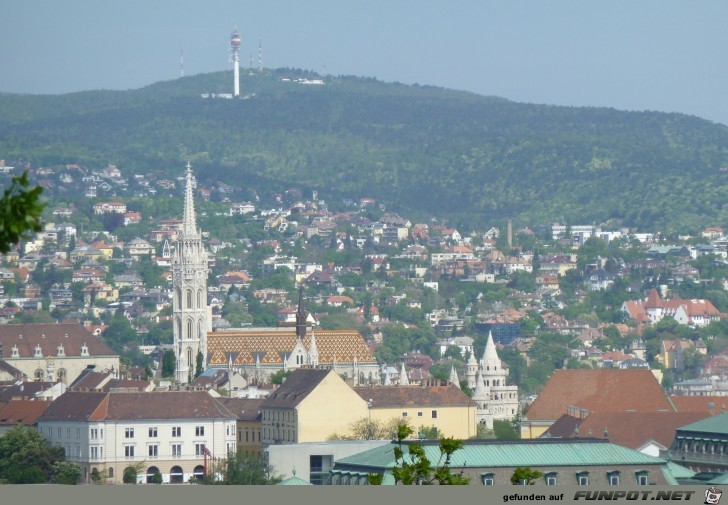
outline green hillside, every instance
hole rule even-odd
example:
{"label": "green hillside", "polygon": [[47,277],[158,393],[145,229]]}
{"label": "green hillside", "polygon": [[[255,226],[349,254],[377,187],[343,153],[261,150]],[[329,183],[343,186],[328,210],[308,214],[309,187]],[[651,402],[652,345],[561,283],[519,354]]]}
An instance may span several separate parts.
{"label": "green hillside", "polygon": [[203,99],[201,93],[230,93],[232,72],[198,75],[127,91],[95,91],[53,96],[0,94],[0,157],[9,161],[30,160],[34,166],[74,163],[98,168],[114,162],[126,175],[154,171],[177,176],[188,159],[203,181],[221,181],[248,189],[276,191],[293,187],[319,190],[324,199],[375,197],[390,209],[418,217],[437,215],[463,227],[491,224],[511,217],[516,224],[539,224],[561,219],[574,223],[609,223],[675,230],[728,223],[726,189],[728,158],[728,127],[687,115],[525,104],[426,86],[408,86],[352,77],[327,78],[325,86],[296,83],[295,78],[319,78],[301,71],[281,69],[258,76],[242,75],[242,93],[255,95],[245,100]]}

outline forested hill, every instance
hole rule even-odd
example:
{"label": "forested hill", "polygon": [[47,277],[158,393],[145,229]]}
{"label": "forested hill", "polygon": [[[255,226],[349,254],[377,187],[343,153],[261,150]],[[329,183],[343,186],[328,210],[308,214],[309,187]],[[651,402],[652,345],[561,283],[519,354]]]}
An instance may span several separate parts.
{"label": "forested hill", "polygon": [[203,99],[201,93],[231,93],[232,72],[223,72],[186,77],[130,91],[95,91],[49,96],[0,94],[0,157],[10,162],[29,159],[34,166],[74,163],[99,168],[113,162],[127,175],[154,171],[166,176],[179,175],[188,159],[203,181],[220,181],[263,193],[296,187],[306,191],[317,188],[326,199],[374,197],[391,209],[417,218],[432,215],[450,218],[451,224],[462,226],[492,224],[511,217],[517,224],[539,224],[561,219],[571,223],[609,223],[675,230],[728,223],[726,192],[728,157],[728,127],[686,115],[649,112],[627,112],[604,108],[563,107],[527,104],[427,86],[409,86],[353,77],[326,78],[324,85],[299,83],[295,79],[319,77],[299,71],[280,69],[261,75],[242,74],[241,85],[245,100]]}

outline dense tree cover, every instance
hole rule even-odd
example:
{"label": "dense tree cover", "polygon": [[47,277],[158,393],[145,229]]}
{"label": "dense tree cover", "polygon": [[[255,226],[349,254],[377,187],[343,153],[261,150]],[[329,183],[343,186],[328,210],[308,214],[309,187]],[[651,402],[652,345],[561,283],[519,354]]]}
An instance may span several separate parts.
{"label": "dense tree cover", "polygon": [[57,479],[70,484],[66,479],[72,477],[69,467],[56,464],[65,461],[64,450],[60,447],[52,447],[48,442],[38,431],[31,427],[21,426],[16,426],[0,437],[0,482],[19,484],[35,484],[48,482],[52,479]]}
{"label": "dense tree cover", "polygon": [[725,175],[718,170],[728,163],[728,127],[685,115],[522,104],[501,99],[423,86],[406,86],[350,77],[327,78],[326,86],[303,86],[280,79],[304,75],[299,70],[283,69],[247,78],[246,85],[255,98],[247,100],[201,99],[200,93],[226,90],[230,73],[202,74],[129,91],[96,91],[53,96],[0,95],[0,149],[9,160],[30,160],[35,166],[74,163],[91,166],[112,161],[128,174],[134,171],[168,177],[190,160],[204,184],[222,181],[240,188],[240,197],[250,196],[252,188],[263,194],[284,191],[293,180],[302,190],[325,189],[333,198],[371,196],[400,211],[422,216],[441,215],[463,229],[508,218],[525,223],[557,220],[602,222],[610,219],[631,226],[681,229],[728,217],[721,191]]}

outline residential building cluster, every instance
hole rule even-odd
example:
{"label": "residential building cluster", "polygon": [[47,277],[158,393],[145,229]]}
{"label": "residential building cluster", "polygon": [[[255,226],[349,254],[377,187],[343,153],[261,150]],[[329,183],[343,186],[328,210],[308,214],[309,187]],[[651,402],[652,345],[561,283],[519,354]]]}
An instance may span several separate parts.
{"label": "residential building cluster", "polygon": [[[52,205],[45,230],[2,258],[0,303],[0,432],[18,424],[32,426],[83,468],[84,483],[99,475],[108,483],[121,483],[128,468],[145,466],[134,478],[139,482],[183,483],[202,478],[218,460],[237,450],[259,455],[290,478],[294,469],[284,455],[287,448],[304,460],[297,478],[316,484],[364,484],[372,468],[391,479],[391,440],[352,442],[358,423],[385,425],[394,421],[408,421],[424,439],[428,430],[469,441],[492,431],[498,422],[517,426],[521,441],[468,442],[458,458],[474,485],[504,484],[515,467],[528,466],[543,471],[546,484],[617,485],[677,484],[699,471],[725,473],[725,443],[708,446],[682,442],[695,436],[689,425],[725,437],[715,419],[723,418],[728,396],[728,349],[713,345],[726,335],[705,333],[725,322],[726,277],[715,273],[728,264],[728,239],[721,227],[707,227],[694,237],[669,238],[623,229],[557,223],[518,230],[515,243],[512,230],[463,233],[443,222],[415,223],[366,198],[341,202],[343,209],[334,213],[317,195],[309,202],[296,190],[274,197],[281,207],[265,211],[255,202],[234,200],[241,190],[224,183],[202,188],[188,164],[185,176],[171,180],[139,175],[127,180],[113,164],[97,172],[74,165],[34,171],[40,183],[52,181],[54,198],[76,183],[83,186],[88,208]],[[519,356],[528,366],[546,335],[569,337],[564,356],[536,397],[527,397],[502,355]],[[258,226],[261,240],[224,238],[200,227],[194,199],[212,200],[219,204],[215,219],[243,219]],[[179,219],[144,215],[131,199],[181,191]],[[437,336],[426,345],[408,341],[393,359],[381,360],[393,327]],[[605,309],[613,319],[568,310],[618,288],[628,297]],[[358,259],[346,264],[307,254],[307,246]],[[275,307],[272,325],[254,324],[252,307]],[[73,224],[76,213],[94,217],[105,229],[83,230]],[[681,288],[709,284],[714,297],[681,297]],[[344,315],[351,328],[324,329],[321,322],[332,315]],[[654,337],[652,332],[669,322],[687,332]],[[145,232],[121,242],[113,231],[124,227]],[[119,357],[147,355],[146,368]],[[680,450],[687,456],[683,468],[672,463]],[[534,445],[545,454],[541,460],[528,459]],[[265,280],[288,278],[287,288]],[[585,252],[596,243],[602,246],[597,256]],[[119,316],[131,333],[122,336]],[[628,247],[635,255],[613,254]],[[53,322],[33,322],[47,314]],[[167,328],[151,337],[150,328]]]}

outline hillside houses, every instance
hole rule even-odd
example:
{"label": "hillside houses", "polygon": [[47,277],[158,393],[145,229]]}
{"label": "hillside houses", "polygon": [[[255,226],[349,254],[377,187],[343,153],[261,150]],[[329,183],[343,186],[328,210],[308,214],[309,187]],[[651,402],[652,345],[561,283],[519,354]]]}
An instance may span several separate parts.
{"label": "hillside houses", "polygon": [[[411,352],[437,359],[449,346],[458,345],[461,359],[450,351],[451,363],[437,363],[464,378],[467,354],[481,353],[489,330],[497,344],[525,360],[517,376],[530,383],[523,393],[536,394],[552,370],[563,368],[661,369],[666,385],[697,392],[686,380],[709,381],[708,376],[722,377],[720,340],[726,308],[725,235],[718,226],[701,226],[690,240],[655,241],[658,236],[582,224],[522,227],[507,245],[505,228],[471,230],[435,219],[419,223],[372,202],[323,200],[300,190],[270,194],[212,179],[196,181],[193,194],[206,200],[196,219],[210,260],[207,293],[212,328],[219,334],[233,327],[294,325],[296,290],[302,285],[313,306],[311,326],[318,331],[343,328],[359,330],[381,366],[399,368],[396,359]],[[176,243],[185,223],[161,201],[181,202],[182,186],[164,172],[131,174],[125,167],[98,169],[60,169],[44,175],[60,188],[78,184],[79,201],[54,204],[43,232],[2,258],[1,322],[41,319],[111,327],[119,336],[118,348],[161,375],[159,353],[156,360],[140,361],[137,348],[169,345],[172,340],[173,261]],[[445,378],[436,365],[434,374],[410,371],[410,380],[422,383]],[[642,356],[630,349],[643,336]],[[97,195],[84,200],[81,193],[94,187]],[[154,198],[142,207],[137,198]],[[115,218],[127,217],[126,227]],[[680,328],[665,325],[672,319]],[[220,356],[220,364],[232,357]]]}

